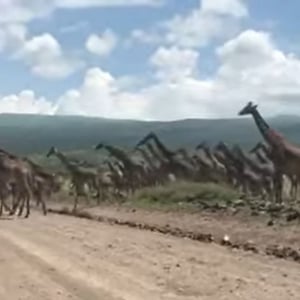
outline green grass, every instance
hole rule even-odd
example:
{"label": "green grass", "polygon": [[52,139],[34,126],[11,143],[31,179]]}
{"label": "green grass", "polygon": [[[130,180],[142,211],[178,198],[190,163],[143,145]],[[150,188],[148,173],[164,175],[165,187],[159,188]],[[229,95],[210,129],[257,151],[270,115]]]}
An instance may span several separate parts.
{"label": "green grass", "polygon": [[131,199],[127,201],[127,204],[138,207],[160,209],[187,209],[220,208],[225,208],[232,205],[240,198],[238,192],[227,186],[218,184],[210,183],[175,182],[177,183],[171,183],[167,185],[141,189],[136,192]]}

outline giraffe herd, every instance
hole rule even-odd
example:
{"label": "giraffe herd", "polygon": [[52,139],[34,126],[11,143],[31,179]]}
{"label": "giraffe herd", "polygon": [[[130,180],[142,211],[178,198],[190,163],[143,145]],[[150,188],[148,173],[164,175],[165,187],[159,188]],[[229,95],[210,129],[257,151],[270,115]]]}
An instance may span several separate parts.
{"label": "giraffe herd", "polygon": [[[257,106],[250,102],[239,112],[239,115],[252,115],[257,126],[265,141],[259,143],[248,152],[237,145],[230,146],[221,141],[216,146],[210,146],[205,142],[200,143],[193,151],[182,148],[175,150],[169,149],[153,131],[143,138],[129,151],[125,151],[115,146],[101,143],[94,147],[94,151],[106,151],[108,155],[98,167],[85,162],[73,161],[55,147],[51,147],[46,157],[55,156],[61,163],[65,169],[70,179],[70,186],[74,191],[74,202],[73,209],[77,210],[79,197],[83,196],[89,204],[91,197],[97,199],[97,204],[106,199],[128,197],[138,189],[151,186],[163,185],[170,181],[181,180],[187,180],[197,182],[213,182],[227,184],[249,196],[258,196],[280,204],[283,200],[283,182],[284,178],[291,182],[290,197],[295,200],[297,196],[297,189],[300,176],[300,148],[292,144],[267,124],[258,111]],[[21,217],[26,206],[25,218],[30,215],[30,202],[35,199],[37,206],[41,205],[43,213],[47,215],[46,201],[52,194],[60,191],[61,183],[58,175],[51,172],[27,158],[19,157],[8,152],[0,149],[0,216],[5,209],[11,216],[18,212]]]}

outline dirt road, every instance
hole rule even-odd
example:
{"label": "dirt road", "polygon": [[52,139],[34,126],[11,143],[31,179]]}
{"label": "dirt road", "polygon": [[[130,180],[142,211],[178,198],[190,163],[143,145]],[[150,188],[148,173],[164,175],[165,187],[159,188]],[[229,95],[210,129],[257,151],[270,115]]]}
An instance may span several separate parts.
{"label": "dirt road", "polygon": [[44,217],[34,212],[29,220],[0,220],[0,299],[11,300],[65,299],[88,300],[124,299],[128,300],[179,299],[210,299],[277,300],[300,299],[300,264],[254,254],[238,252],[211,244],[206,244],[150,232],[118,226],[113,226],[76,218],[51,215]]}

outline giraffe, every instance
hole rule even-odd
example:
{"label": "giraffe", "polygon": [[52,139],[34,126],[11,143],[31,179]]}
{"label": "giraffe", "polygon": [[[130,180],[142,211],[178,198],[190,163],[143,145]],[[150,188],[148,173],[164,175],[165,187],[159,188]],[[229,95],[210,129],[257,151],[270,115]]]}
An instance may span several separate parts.
{"label": "giraffe", "polygon": [[296,181],[300,176],[300,147],[295,145],[290,142],[279,133],[270,127],[260,114],[257,109],[257,105],[255,105],[251,102],[247,102],[249,103],[237,114],[241,116],[246,115],[252,115],[257,127],[264,139],[270,147],[271,155],[276,169],[275,182],[275,198],[277,202],[282,202],[282,187],[283,174],[285,174],[291,178],[295,178]]}
{"label": "giraffe", "polygon": [[119,164],[115,162],[116,163],[114,163],[108,159],[103,162],[104,165],[107,165],[109,171],[109,175],[111,182],[112,193],[116,198],[120,198],[122,195],[122,191],[124,188],[123,172],[122,172]]}
{"label": "giraffe", "polygon": [[262,164],[260,160],[257,160],[253,157],[252,157],[250,153],[245,153],[238,145],[234,145],[235,149],[239,152],[241,157],[247,162],[247,164],[257,171],[257,172],[262,174],[267,177],[273,177],[275,172],[275,170],[273,166],[269,164],[263,163]]}
{"label": "giraffe", "polygon": [[[65,168],[70,175],[71,176],[71,180],[74,186],[75,190],[75,195],[74,200],[73,211],[77,211],[78,201],[78,197],[83,195],[84,184],[87,184],[89,188],[89,192],[93,187],[97,193],[98,202],[99,200],[100,193],[99,178],[99,174],[97,170],[93,169],[89,169],[80,167],[74,164],[70,163],[69,159],[61,152],[57,149],[55,147],[51,147],[49,151],[46,156],[49,157],[54,155],[58,158]],[[86,199],[89,203],[89,197],[88,193],[85,193]]]}
{"label": "giraffe", "polygon": [[149,152],[152,156],[155,161],[156,159],[156,163],[157,167],[159,167],[166,164],[167,162],[165,158],[160,155],[151,143],[148,143],[144,145],[147,147],[147,148]]}
{"label": "giraffe", "polygon": [[27,158],[23,158],[24,161],[28,163],[33,170],[34,184],[33,193],[36,199],[36,204],[38,207],[40,203],[41,204],[44,215],[46,215],[47,211],[46,204],[44,200],[44,196],[45,194],[48,198],[50,197],[52,193],[58,192],[60,188],[60,184],[56,178],[55,174],[50,173],[47,171],[42,167],[31,160]]}
{"label": "giraffe", "polygon": [[209,162],[210,167],[209,167],[213,172],[212,176],[221,179],[219,180],[224,180],[224,178],[226,175],[226,169],[223,163],[221,163],[215,155],[214,151],[212,151],[205,141],[196,146],[196,150],[198,150],[202,149],[205,155]]}
{"label": "giraffe", "polygon": [[152,140],[153,140],[157,148],[160,152],[163,157],[167,160],[171,167],[175,176],[178,177],[184,178],[188,178],[190,175],[190,170],[188,166],[184,164],[176,158],[176,152],[174,152],[170,150],[165,146],[154,132],[150,132],[150,133],[137,143],[136,148],[147,143]]}
{"label": "giraffe", "polygon": [[150,132],[150,133],[137,143],[136,148],[147,143],[148,141],[153,140],[155,143],[157,147],[165,158],[169,160],[172,160],[172,157],[174,157],[175,153],[167,148],[160,140],[157,135],[153,132]]}
{"label": "giraffe", "polygon": [[151,185],[155,185],[158,183],[157,180],[158,179],[156,175],[157,171],[157,167],[155,163],[153,161],[151,157],[148,152],[144,149],[140,147],[136,148],[138,149],[134,149],[134,151],[138,151],[141,155],[146,164],[146,174],[147,172],[146,184]]}
{"label": "giraffe", "polygon": [[202,181],[208,179],[206,164],[203,164],[203,163],[200,158],[195,155],[190,156],[187,150],[183,148],[178,148],[180,149],[177,149],[176,153],[181,156],[183,160],[187,163],[191,171],[191,179],[195,181]]}
{"label": "giraffe", "polygon": [[207,146],[205,142],[203,142],[198,145],[197,145],[195,149],[197,152],[199,158],[203,163],[203,164],[207,166],[207,168],[212,170],[214,167],[214,162],[210,156],[209,156],[207,152],[208,152],[206,146]]}
{"label": "giraffe", "polygon": [[274,169],[270,169],[261,164],[260,164],[253,160],[237,145],[233,146],[233,151],[244,163],[244,173],[251,179],[252,183],[252,189],[256,189],[264,198],[267,193],[272,199],[273,187],[273,178],[275,173]]}
{"label": "giraffe", "polygon": [[0,178],[1,192],[0,196],[1,200],[1,209],[0,213],[1,215],[4,206],[6,206],[5,199],[11,194],[16,201],[17,202],[13,201],[12,210],[10,210],[10,215],[14,214],[17,208],[19,203],[23,202],[20,209],[18,214],[19,216],[22,214],[24,205],[26,205],[26,209],[25,218],[28,218],[30,214],[30,199],[32,199],[33,175],[33,171],[27,163],[22,159],[0,148]]}
{"label": "giraffe", "polygon": [[[255,154],[260,162],[264,164],[269,166],[269,167],[274,169],[275,168],[273,160],[271,148],[261,142],[259,142],[254,148],[250,150],[250,153],[255,153]],[[288,183],[290,183],[289,196],[290,199],[296,199],[298,186],[299,178],[295,175],[290,176],[289,174],[283,174],[283,180]],[[284,186],[286,186],[285,183]]]}
{"label": "giraffe", "polygon": [[214,155],[219,162],[224,166],[225,170],[225,180],[226,182],[234,187],[236,187],[238,181],[236,177],[237,177],[237,173],[236,169],[232,163],[232,161],[229,157],[229,160],[226,151],[229,150],[227,146],[224,142],[219,142],[213,149],[213,151]]}
{"label": "giraffe", "polygon": [[164,183],[171,178],[174,181],[175,176],[172,169],[170,165],[166,159],[161,156],[155,149],[153,145],[149,143],[145,144],[145,145],[149,152],[152,156],[154,161],[153,162],[156,166],[157,171],[156,172],[156,176],[157,180],[160,184]]}
{"label": "giraffe", "polygon": [[266,145],[260,142],[256,144],[256,146],[249,151],[250,154],[254,154],[257,158],[262,164],[268,164],[273,163],[270,157],[269,156],[269,150]]}
{"label": "giraffe", "polygon": [[2,177],[1,175],[3,174],[0,174],[0,218],[3,214],[4,207],[7,210],[11,216],[13,213],[12,209],[7,205],[6,200],[9,196],[11,192],[11,190],[8,183],[7,184],[7,180],[6,176]]}
{"label": "giraffe", "polygon": [[139,152],[141,155],[143,159],[147,164],[149,168],[153,171],[156,170],[156,166],[154,162],[152,161],[151,157],[145,149],[138,147],[140,148],[135,149],[135,151]]}
{"label": "giraffe", "polygon": [[246,189],[245,176],[243,176],[243,165],[240,160],[237,160],[236,157],[229,148],[227,144],[221,141],[216,145],[214,150],[215,150],[216,155],[218,158],[224,165],[227,171],[227,177],[229,182],[233,187],[237,188],[241,188],[245,192]]}
{"label": "giraffe", "polygon": [[127,185],[128,189],[127,192],[132,193],[137,187],[141,186],[141,179],[144,174],[144,171],[143,167],[139,165],[132,161],[130,157],[122,150],[118,148],[111,145],[108,145],[101,142],[94,147],[95,150],[99,150],[104,149],[112,156],[123,163],[124,167],[123,172]]}
{"label": "giraffe", "polygon": [[194,159],[193,161],[192,157],[189,156],[188,151],[184,148],[180,148],[178,149],[177,149],[176,153],[182,156],[182,157],[192,168],[194,165]]}

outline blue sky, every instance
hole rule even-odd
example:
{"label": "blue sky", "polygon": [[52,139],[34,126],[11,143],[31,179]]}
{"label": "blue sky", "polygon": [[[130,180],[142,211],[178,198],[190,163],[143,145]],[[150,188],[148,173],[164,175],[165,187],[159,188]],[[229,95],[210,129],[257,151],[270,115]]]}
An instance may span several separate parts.
{"label": "blue sky", "polygon": [[56,114],[73,114],[119,118],[152,119],[170,120],[184,118],[231,117],[236,115],[236,107],[250,100],[258,102],[264,113],[273,114],[294,112],[299,108],[300,82],[296,77],[300,67],[299,54],[300,50],[297,13],[300,8],[298,1],[290,1],[289,5],[279,0],[196,0],[55,0],[51,1],[37,0],[25,7],[22,0],[9,0],[0,5],[3,15],[0,19],[2,26],[0,32],[0,62],[2,67],[0,93],[0,112]]}

